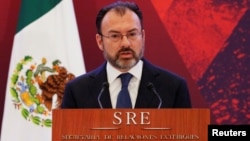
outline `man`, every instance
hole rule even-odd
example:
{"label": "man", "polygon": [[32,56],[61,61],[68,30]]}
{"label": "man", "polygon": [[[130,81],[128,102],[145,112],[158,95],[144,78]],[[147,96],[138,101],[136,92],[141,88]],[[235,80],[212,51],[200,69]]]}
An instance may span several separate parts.
{"label": "man", "polygon": [[[191,103],[188,88],[185,80],[179,76],[173,73],[153,65],[144,58],[143,58],[145,42],[145,31],[143,27],[143,19],[142,14],[139,8],[135,3],[129,2],[116,1],[100,10],[96,18],[96,29],[97,27],[96,41],[99,48],[107,61],[98,68],[79,77],[70,82],[66,86],[61,108],[143,108],[191,108]],[[123,89],[123,84],[121,74],[127,74],[129,71],[129,76],[126,88]],[[128,94],[126,95],[119,92],[121,90],[126,93]]]}

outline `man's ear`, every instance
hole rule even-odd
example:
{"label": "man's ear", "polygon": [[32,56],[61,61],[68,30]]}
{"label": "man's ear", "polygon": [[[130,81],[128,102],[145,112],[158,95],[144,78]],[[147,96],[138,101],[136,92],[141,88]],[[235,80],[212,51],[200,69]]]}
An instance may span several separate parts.
{"label": "man's ear", "polygon": [[142,37],[145,43],[145,31],[146,30],[142,29]]}
{"label": "man's ear", "polygon": [[101,51],[103,51],[103,43],[102,36],[100,34],[96,34],[96,41],[98,46]]}

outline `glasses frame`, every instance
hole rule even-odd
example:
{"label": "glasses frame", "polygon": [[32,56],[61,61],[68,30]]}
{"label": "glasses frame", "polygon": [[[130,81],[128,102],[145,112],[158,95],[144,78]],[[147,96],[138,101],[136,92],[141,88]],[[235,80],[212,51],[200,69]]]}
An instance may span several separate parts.
{"label": "glasses frame", "polygon": [[[133,36],[139,37],[139,35],[142,35],[142,30],[137,30],[129,32],[128,33],[124,35],[118,32],[116,33],[117,32],[113,33],[119,35],[118,37],[121,37],[116,39],[115,38],[111,38],[113,37],[109,35],[104,35],[101,33],[98,34],[101,36],[107,38],[114,42],[122,41],[122,40],[125,35],[127,39],[131,41],[135,39],[130,39],[132,38],[130,34],[136,31],[137,34]],[[109,34],[111,34],[110,32]]]}

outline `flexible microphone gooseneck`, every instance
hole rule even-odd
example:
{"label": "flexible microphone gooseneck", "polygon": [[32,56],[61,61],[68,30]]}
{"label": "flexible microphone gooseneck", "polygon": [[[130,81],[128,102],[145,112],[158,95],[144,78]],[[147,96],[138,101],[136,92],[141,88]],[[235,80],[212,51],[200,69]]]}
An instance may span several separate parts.
{"label": "flexible microphone gooseneck", "polygon": [[147,85],[147,88],[153,91],[153,92],[157,97],[159,100],[158,110],[159,108],[160,110],[162,103],[162,99],[156,90],[153,84],[154,83],[149,82]]}
{"label": "flexible microphone gooseneck", "polygon": [[100,100],[101,96],[103,93],[105,89],[109,87],[109,83],[107,82],[103,82],[101,91],[99,92],[98,97],[98,103],[101,109],[103,109],[103,108],[102,104]]}

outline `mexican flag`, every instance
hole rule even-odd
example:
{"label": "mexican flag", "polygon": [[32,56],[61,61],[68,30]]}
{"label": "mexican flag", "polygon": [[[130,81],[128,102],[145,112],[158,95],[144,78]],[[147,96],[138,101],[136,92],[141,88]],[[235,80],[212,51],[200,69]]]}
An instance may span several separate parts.
{"label": "mexican flag", "polygon": [[72,0],[22,0],[16,34],[15,34],[11,58],[7,84],[1,134],[1,141],[51,141],[52,129],[52,110],[60,107],[64,89],[66,83],[81,74],[85,73],[84,62],[76,22]]}

